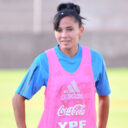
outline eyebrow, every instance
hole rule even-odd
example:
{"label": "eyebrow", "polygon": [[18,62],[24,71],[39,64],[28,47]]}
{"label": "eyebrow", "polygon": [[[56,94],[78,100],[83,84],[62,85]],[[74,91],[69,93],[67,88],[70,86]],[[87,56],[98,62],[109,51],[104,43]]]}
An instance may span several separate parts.
{"label": "eyebrow", "polygon": [[71,26],[67,26],[69,27],[65,27],[68,28],[74,28]]}
{"label": "eyebrow", "polygon": [[[71,26],[67,26],[66,29],[69,28],[74,28]],[[59,27],[57,28],[61,29],[63,28]]]}

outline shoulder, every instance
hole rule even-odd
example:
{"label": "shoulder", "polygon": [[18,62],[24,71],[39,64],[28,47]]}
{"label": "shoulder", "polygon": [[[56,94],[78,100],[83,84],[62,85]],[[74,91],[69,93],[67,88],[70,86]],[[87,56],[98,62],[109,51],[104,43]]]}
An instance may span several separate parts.
{"label": "shoulder", "polygon": [[91,60],[93,73],[94,77],[96,83],[97,80],[99,80],[100,75],[104,73],[102,72],[106,72],[104,71],[106,70],[104,61],[103,57],[100,53],[96,51],[91,49]]}
{"label": "shoulder", "polygon": [[91,54],[91,58],[94,60],[104,61],[102,60],[104,60],[102,55],[98,52],[94,50],[90,49]]}
{"label": "shoulder", "polygon": [[102,55],[98,52],[94,50],[91,49],[90,52],[91,50],[91,58],[92,66],[96,68],[99,67],[101,67],[101,69],[104,64],[104,59]]}
{"label": "shoulder", "polygon": [[103,61],[103,56],[98,52],[85,46],[82,46],[83,49],[84,47],[84,49],[89,51],[91,54],[91,59],[94,60]]}
{"label": "shoulder", "polygon": [[48,59],[47,61],[47,56],[46,52],[44,52],[40,54],[34,59],[34,64],[39,65],[43,65],[41,64],[47,63]]}

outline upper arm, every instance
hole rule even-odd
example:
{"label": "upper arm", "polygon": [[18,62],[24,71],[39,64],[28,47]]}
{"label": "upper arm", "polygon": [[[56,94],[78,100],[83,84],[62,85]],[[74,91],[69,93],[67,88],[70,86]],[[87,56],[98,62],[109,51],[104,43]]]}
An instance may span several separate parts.
{"label": "upper arm", "polygon": [[107,73],[103,57],[98,53],[94,51],[92,51],[91,54],[92,66],[93,72],[95,83],[96,89],[98,94],[102,96],[106,96],[110,94],[111,91],[110,90],[109,81],[108,80]]}
{"label": "upper arm", "polygon": [[26,98],[16,93],[15,94],[12,99],[12,103],[14,104],[18,102],[24,102]]}
{"label": "upper arm", "polygon": [[48,79],[48,63],[45,52],[44,54],[42,54],[36,58],[28,70],[24,78],[18,88],[16,92],[17,94],[21,95],[27,99],[30,99],[44,84],[45,86]]}

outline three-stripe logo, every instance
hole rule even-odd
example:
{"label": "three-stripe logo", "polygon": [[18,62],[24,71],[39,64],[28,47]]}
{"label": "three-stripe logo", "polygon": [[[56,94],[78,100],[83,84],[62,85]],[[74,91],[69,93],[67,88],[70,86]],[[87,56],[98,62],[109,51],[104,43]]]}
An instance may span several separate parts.
{"label": "three-stripe logo", "polygon": [[68,89],[64,90],[64,92],[61,97],[61,100],[76,99],[83,99],[83,95],[81,94],[77,84],[74,79],[72,82],[71,80],[71,84],[67,86],[67,88]]}

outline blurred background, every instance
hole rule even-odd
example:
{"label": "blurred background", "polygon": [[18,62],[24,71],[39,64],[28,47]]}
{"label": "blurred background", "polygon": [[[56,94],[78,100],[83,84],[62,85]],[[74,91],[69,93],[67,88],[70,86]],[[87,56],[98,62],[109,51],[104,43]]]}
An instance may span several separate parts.
{"label": "blurred background", "polygon": [[88,19],[84,21],[85,25],[85,31],[83,36],[80,41],[80,43],[100,52],[104,57],[107,67],[127,67],[128,65],[128,15],[127,17],[128,7],[127,9],[128,1],[126,0],[54,0],[56,1],[50,0],[0,0],[0,68],[28,68],[36,56],[41,53],[45,50],[49,48],[54,47],[57,43],[54,36],[53,26],[52,22],[53,18],[56,13],[56,9],[57,5],[61,2],[75,2],[81,6],[81,15]]}
{"label": "blurred background", "polygon": [[[107,128],[126,128],[128,120],[128,92],[127,94],[128,86],[128,0],[0,0],[0,128],[16,128],[16,125],[13,113],[12,105],[11,101],[14,94],[18,86],[26,73],[28,68],[31,64],[36,56],[43,52],[47,49],[53,47],[57,44],[54,34],[52,21],[54,16],[56,13],[56,8],[60,2],[73,2],[79,4],[81,7],[81,16],[82,16],[88,19],[84,21],[85,31],[80,41],[81,44],[89,47],[101,53],[105,60],[108,69],[107,71],[111,89],[111,93],[110,97],[111,101],[110,106],[110,111],[108,123]],[[39,121],[43,110],[44,96],[43,94],[45,89],[44,88],[39,91],[38,95],[35,95],[31,100],[31,102],[26,102],[26,118],[28,128],[36,128]]]}

